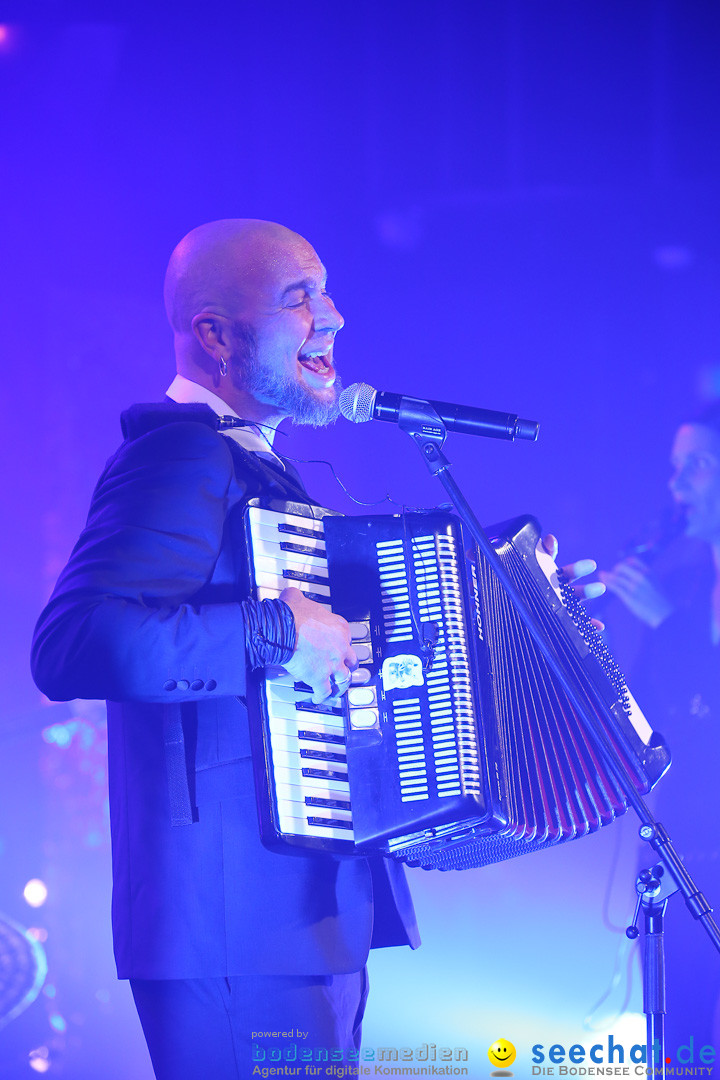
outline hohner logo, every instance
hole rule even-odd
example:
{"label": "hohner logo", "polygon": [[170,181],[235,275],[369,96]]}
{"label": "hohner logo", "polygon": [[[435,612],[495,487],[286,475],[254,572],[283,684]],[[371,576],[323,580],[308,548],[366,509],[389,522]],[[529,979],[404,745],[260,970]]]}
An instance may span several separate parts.
{"label": "hohner logo", "polygon": [[476,567],[473,562],[471,569],[473,591],[475,614],[475,623],[479,639],[484,642],[483,624],[479,601],[479,587]]}

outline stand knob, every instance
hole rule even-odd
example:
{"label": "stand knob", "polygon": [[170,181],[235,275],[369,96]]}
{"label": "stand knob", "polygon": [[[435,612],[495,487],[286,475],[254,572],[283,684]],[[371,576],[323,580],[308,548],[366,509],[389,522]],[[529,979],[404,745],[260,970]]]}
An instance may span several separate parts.
{"label": "stand knob", "polygon": [[626,936],[631,940],[636,940],[639,934],[638,922],[641,906],[646,903],[659,893],[661,886],[661,878],[664,868],[659,864],[651,868],[640,871],[636,880],[637,900],[631,924],[625,929]]}

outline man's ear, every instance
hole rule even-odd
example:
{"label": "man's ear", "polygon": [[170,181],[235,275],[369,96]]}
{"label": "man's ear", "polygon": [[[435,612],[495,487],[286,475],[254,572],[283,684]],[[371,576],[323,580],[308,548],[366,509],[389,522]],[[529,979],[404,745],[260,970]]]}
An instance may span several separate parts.
{"label": "man's ear", "polygon": [[224,316],[203,312],[193,317],[191,324],[193,333],[205,352],[209,354],[214,360],[219,361],[224,352],[229,348],[229,340],[227,320]]}

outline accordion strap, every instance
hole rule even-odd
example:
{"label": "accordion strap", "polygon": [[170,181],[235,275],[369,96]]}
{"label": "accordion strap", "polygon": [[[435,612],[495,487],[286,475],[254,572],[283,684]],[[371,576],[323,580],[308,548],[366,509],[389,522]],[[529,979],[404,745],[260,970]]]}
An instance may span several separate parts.
{"label": "accordion strap", "polygon": [[190,774],[186,756],[185,737],[182,708],[181,704],[163,705],[163,733],[171,822],[173,826],[189,825],[198,820],[197,811],[191,798],[190,785]]}

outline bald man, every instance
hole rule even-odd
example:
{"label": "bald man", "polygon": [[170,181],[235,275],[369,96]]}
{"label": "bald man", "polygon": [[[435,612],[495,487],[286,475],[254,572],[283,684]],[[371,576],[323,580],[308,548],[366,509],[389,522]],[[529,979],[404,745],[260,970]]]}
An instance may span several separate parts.
{"label": "bald man", "polygon": [[[310,502],[295,471],[272,447],[280,421],[324,425],[336,418],[338,390],[332,346],[343,321],[326,290],[326,271],[309,243],[281,225],[232,219],[200,226],[182,240],[170,259],[165,286],[166,309],[174,332],[177,373],[164,404],[132,407],[123,416],[124,441],[99,479],[85,528],[35,630],[33,669],[37,684],[54,700],[107,697],[113,872],[113,928],[118,977],[130,979],[157,1078],[237,1078],[249,1076],[262,1060],[333,1060],[333,1052],[356,1062],[367,986],[365,964],[369,947],[419,943],[412,907],[400,866],[387,860],[272,853],[260,841],[246,707],[247,675],[267,665],[280,665],[311,688],[314,702],[338,701],[357,663],[346,622],[292,588],[275,600],[255,601],[248,596],[242,514],[249,499],[261,496]],[[220,415],[245,422],[220,432]]]}

